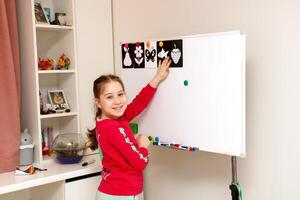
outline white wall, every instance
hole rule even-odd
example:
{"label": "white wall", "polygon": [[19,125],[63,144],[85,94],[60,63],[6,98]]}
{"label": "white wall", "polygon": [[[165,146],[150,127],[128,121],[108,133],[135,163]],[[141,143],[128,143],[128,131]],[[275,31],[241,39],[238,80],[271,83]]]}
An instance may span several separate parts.
{"label": "white wall", "polygon": [[[300,149],[300,125],[299,121],[300,101],[299,87],[300,83],[300,25],[300,1],[294,0],[229,0],[225,1],[211,0],[190,0],[186,1],[178,0],[154,0],[150,1],[136,0],[127,1],[119,0],[113,0],[114,47],[116,72],[120,73],[121,58],[119,45],[121,41],[135,41],[156,38],[236,30],[240,30],[247,35],[247,158],[238,160],[238,177],[243,187],[244,199],[257,200],[289,200],[300,199],[299,189],[300,185],[300,157],[298,153]],[[230,193],[228,186],[231,181],[230,157],[202,152],[192,153],[156,148],[151,150],[151,162],[146,172],[145,196],[147,200],[161,199],[174,200],[210,199],[211,200],[230,199]]]}
{"label": "white wall", "polygon": [[89,0],[88,2],[83,0],[75,0],[76,9],[77,35],[77,51],[79,87],[80,121],[81,128],[81,133],[85,134],[88,128],[93,128],[95,125],[95,115],[93,89],[93,81],[101,75],[106,74],[111,74],[114,72],[113,65],[113,53],[112,23],[111,0]]}

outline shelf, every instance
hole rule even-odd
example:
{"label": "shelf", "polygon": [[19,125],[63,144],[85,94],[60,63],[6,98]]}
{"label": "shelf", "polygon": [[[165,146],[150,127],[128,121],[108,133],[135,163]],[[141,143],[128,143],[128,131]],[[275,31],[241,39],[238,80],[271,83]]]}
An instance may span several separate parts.
{"label": "shelf", "polygon": [[71,73],[75,73],[75,70],[38,70],[38,74],[64,74]]}
{"label": "shelf", "polygon": [[[68,165],[59,164],[51,161],[47,162],[42,165],[36,164],[36,166],[47,169],[47,171],[42,171],[37,173],[33,175],[19,176],[15,176],[14,171],[0,174],[0,195],[5,194],[11,192],[19,191],[34,187],[39,186],[45,185],[48,192],[52,189],[46,184],[53,183],[60,181],[64,181],[67,179],[86,175],[99,172],[102,167],[101,162],[99,155],[95,154],[95,155],[84,156],[84,157],[81,163],[72,164]],[[95,159],[95,164],[91,164],[86,167],[82,167],[82,162],[90,160]],[[42,195],[43,198],[37,198],[40,199],[49,199]],[[1,197],[0,197],[0,199],[6,199]],[[15,198],[8,198],[11,199],[17,199]],[[58,199],[64,199],[63,197]]]}
{"label": "shelf", "polygon": [[41,120],[42,119],[53,118],[62,117],[71,116],[75,116],[78,114],[75,112],[71,112],[67,113],[56,113],[54,114],[40,115]]}
{"label": "shelf", "polygon": [[54,162],[54,154],[53,156],[43,155],[43,163],[46,164],[46,163],[49,164]]}
{"label": "shelf", "polygon": [[36,24],[35,26],[37,30],[46,31],[57,31],[68,30],[72,30],[74,29],[73,26],[63,26],[59,25],[43,24]]}
{"label": "shelf", "polygon": [[76,40],[74,31],[37,31],[36,35],[37,53],[37,57],[42,59],[46,59],[51,58],[55,60],[55,62],[58,62],[58,60],[63,53],[64,55],[70,59],[70,63],[69,70],[75,70],[76,68],[75,38]]}

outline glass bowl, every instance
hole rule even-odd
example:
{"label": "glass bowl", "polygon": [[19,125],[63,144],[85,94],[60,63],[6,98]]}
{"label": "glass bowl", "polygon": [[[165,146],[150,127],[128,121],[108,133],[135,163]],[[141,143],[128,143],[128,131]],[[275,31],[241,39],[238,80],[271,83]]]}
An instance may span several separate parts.
{"label": "glass bowl", "polygon": [[82,135],[77,133],[66,133],[64,134],[60,134],[54,139],[52,147],[53,152],[58,162],[62,164],[70,164],[77,163],[81,161],[85,153],[86,147],[86,142]]}

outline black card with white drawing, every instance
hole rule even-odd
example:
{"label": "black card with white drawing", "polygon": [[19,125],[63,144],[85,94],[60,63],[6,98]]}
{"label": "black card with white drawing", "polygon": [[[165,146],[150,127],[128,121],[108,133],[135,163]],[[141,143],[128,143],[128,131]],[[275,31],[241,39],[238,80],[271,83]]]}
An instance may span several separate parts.
{"label": "black card with white drawing", "polygon": [[145,46],[145,68],[157,68],[157,53],[156,42],[151,41],[147,41]]}
{"label": "black card with white drawing", "polygon": [[129,43],[124,43],[126,44],[122,44],[122,68],[133,68],[134,66],[134,56],[135,44]]}
{"label": "black card with white drawing", "polygon": [[183,67],[183,47],[182,40],[170,40],[166,41],[157,41],[157,45],[158,63],[163,60],[166,56],[169,56],[171,58],[172,62],[170,66],[171,67]]}
{"label": "black card with white drawing", "polygon": [[144,47],[144,43],[142,42],[137,42],[136,44],[135,42],[135,47],[133,56],[134,58],[134,68],[145,68],[145,63],[144,52],[145,48]]}

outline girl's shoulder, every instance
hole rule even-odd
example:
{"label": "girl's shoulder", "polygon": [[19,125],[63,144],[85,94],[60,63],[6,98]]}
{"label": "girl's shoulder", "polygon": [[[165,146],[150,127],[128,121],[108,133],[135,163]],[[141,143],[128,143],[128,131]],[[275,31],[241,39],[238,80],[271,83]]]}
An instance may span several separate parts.
{"label": "girl's shoulder", "polygon": [[108,129],[119,128],[117,127],[122,126],[123,123],[126,123],[126,121],[122,119],[97,119],[96,123],[96,127],[102,129],[110,128]]}
{"label": "girl's shoulder", "polygon": [[96,124],[96,128],[98,137],[100,137],[105,140],[104,138],[105,138],[109,139],[112,134],[115,135],[114,133],[118,133],[123,129],[124,131],[124,127],[129,127],[129,125],[125,125],[129,123],[125,120],[121,120],[107,119],[102,119],[104,120],[97,121]]}
{"label": "girl's shoulder", "polygon": [[103,126],[106,127],[104,126],[115,124],[114,120],[112,119],[97,119],[96,124],[96,126]]}

